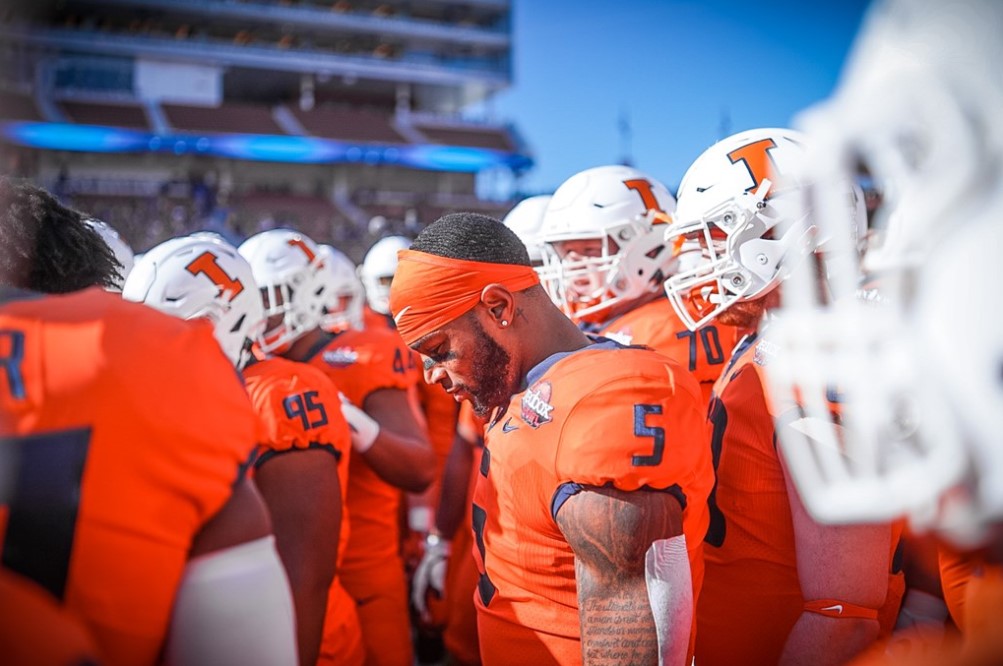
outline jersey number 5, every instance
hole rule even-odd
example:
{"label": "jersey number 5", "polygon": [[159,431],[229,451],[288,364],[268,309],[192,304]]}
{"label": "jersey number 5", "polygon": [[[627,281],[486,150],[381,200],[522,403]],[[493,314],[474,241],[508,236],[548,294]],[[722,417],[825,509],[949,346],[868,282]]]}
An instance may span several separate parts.
{"label": "jersey number 5", "polygon": [[634,435],[638,437],[650,437],[654,439],[653,452],[649,455],[634,455],[631,462],[635,466],[657,466],[662,462],[664,450],[665,438],[664,428],[656,426],[650,426],[646,423],[648,415],[661,415],[663,411],[662,405],[644,404],[634,404]]}

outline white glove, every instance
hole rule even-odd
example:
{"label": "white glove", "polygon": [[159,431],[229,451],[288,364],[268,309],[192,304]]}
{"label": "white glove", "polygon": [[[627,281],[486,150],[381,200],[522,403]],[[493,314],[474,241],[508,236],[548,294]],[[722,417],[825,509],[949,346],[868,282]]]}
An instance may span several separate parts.
{"label": "white glove", "polygon": [[412,601],[414,606],[420,613],[424,621],[430,621],[430,616],[426,598],[430,591],[437,593],[441,598],[444,594],[445,580],[448,559],[451,553],[451,541],[432,534],[427,537],[425,552],[414,574],[412,584]]}
{"label": "white glove", "polygon": [[353,450],[358,453],[363,454],[372,447],[380,432],[380,427],[377,421],[372,418],[361,409],[353,405],[343,394],[339,394],[341,398],[341,407],[342,413],[350,428]]}

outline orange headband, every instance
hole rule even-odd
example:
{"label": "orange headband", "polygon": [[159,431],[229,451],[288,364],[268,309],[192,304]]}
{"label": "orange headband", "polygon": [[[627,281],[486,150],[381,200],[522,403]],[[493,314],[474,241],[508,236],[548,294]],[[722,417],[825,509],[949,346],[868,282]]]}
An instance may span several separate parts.
{"label": "orange headband", "polygon": [[491,284],[499,284],[514,292],[521,291],[539,283],[539,278],[533,268],[528,266],[492,263],[453,259],[412,250],[400,250],[398,254],[399,262],[391,285],[390,306],[399,334],[409,346],[431,332],[451,322],[472,309],[479,302],[483,288]]}

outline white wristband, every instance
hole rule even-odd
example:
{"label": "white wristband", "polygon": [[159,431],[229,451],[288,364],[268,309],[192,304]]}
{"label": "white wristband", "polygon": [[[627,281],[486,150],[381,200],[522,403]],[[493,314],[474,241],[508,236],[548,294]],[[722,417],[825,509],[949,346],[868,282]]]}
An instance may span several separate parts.
{"label": "white wristband", "polygon": [[342,413],[350,428],[353,450],[358,453],[364,453],[372,447],[380,432],[380,426],[376,421],[362,410],[343,399],[342,404]]}

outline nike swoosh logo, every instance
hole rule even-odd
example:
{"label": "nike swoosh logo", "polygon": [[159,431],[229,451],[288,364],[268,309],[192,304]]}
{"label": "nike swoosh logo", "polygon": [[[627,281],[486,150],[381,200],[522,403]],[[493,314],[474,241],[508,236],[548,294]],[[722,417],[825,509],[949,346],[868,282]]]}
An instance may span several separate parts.
{"label": "nike swoosh logo", "polygon": [[702,193],[707,191],[713,187],[714,186],[713,184],[706,187],[696,187],[695,190],[698,193]]}
{"label": "nike swoosh logo", "polygon": [[823,611],[834,611],[840,614],[843,612],[843,607],[840,603],[832,606],[820,609]]}
{"label": "nike swoosh logo", "polygon": [[502,426],[502,433],[508,433],[519,429],[518,426],[511,425],[511,418],[510,416]]}
{"label": "nike swoosh logo", "polygon": [[399,325],[400,318],[409,310],[410,310],[412,306],[406,306],[393,318],[395,325]]}

